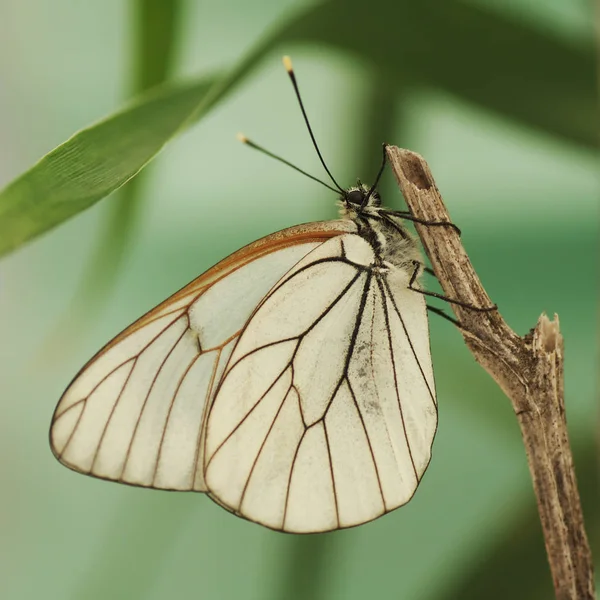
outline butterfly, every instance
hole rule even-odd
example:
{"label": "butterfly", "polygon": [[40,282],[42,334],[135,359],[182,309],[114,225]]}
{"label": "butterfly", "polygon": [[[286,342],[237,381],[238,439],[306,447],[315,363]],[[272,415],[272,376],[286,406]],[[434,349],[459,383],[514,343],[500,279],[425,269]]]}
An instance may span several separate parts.
{"label": "butterfly", "polygon": [[[170,490],[202,492],[234,514],[276,530],[296,533],[323,532],[366,523],[409,502],[429,465],[437,423],[437,403],[430,351],[426,301],[417,284],[423,265],[416,241],[403,225],[406,214],[385,208],[376,189],[386,158],[373,185],[340,188],[323,161],[306,116],[291,64],[287,56],[283,61],[290,76],[313,142],[325,169],[339,192],[340,219],[293,226],[255,241],[227,257],[131,325],[97,353],[76,376],[62,396],[53,415],[50,435],[51,449],[60,462],[78,472],[131,485]],[[271,154],[245,138],[241,141]]]}

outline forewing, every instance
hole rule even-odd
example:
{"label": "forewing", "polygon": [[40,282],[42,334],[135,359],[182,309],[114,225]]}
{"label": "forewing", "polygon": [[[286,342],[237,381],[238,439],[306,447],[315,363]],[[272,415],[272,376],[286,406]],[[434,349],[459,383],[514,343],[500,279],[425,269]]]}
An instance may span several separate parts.
{"label": "forewing", "polygon": [[203,431],[207,412],[224,369],[242,328],[263,297],[282,276],[309,252],[348,226],[338,221],[297,226],[266,237],[238,251],[205,273],[125,330],[96,355],[79,373],[63,395],[54,413],[50,435],[52,450],[61,462],[72,469],[95,476],[135,485],[167,489],[206,491],[203,473]]}
{"label": "forewing", "polygon": [[293,532],[315,532],[353,526],[373,519],[407,502],[412,496],[427,465],[437,420],[425,306],[422,296],[408,289],[408,276],[394,269],[385,271],[374,265],[375,257],[371,246],[357,235],[344,235],[321,245],[299,262],[268,294],[242,332],[226,368],[208,418],[205,444],[206,482],[211,496],[234,513],[275,529]]}

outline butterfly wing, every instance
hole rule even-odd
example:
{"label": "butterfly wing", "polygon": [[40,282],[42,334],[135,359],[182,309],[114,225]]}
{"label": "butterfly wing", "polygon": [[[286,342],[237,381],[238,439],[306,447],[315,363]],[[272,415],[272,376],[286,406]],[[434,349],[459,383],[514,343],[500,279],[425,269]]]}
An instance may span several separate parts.
{"label": "butterfly wing", "polygon": [[349,229],[348,222],[332,221],[296,226],[268,236],[232,254],[141,318],[115,338],[88,362],[65,391],[54,413],[50,434],[51,447],[55,455],[63,464],[82,473],[135,485],[165,489],[206,491],[203,473],[203,434],[207,411],[226,363],[245,323],[269,289],[301,258],[328,239]]}
{"label": "butterfly wing", "polygon": [[372,246],[357,235],[347,234],[325,242],[297,263],[267,295],[243,329],[221,379],[207,421],[204,455],[206,483],[212,498],[236,514],[278,530],[293,532],[318,532],[362,524],[406,503],[413,495],[430,458],[431,446],[437,425],[437,410],[430,354],[426,308],[423,296],[408,289],[408,274],[397,269],[376,267]]}

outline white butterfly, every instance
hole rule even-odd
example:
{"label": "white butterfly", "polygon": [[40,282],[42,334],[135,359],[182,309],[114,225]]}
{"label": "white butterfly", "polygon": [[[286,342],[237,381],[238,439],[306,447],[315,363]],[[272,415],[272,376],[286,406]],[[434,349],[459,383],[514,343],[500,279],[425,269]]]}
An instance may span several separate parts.
{"label": "white butterfly", "polygon": [[366,523],[410,501],[428,465],[437,424],[437,409],[424,296],[411,288],[421,264],[415,240],[404,228],[401,214],[381,207],[378,192],[361,184],[341,193],[341,220],[294,226],[261,239],[230,255],[122,332],[85,365],[64,393],[54,413],[50,436],[53,453],[64,465],[83,473],[136,486],[206,492],[212,499],[235,514],[274,529],[289,532],[322,532]]}

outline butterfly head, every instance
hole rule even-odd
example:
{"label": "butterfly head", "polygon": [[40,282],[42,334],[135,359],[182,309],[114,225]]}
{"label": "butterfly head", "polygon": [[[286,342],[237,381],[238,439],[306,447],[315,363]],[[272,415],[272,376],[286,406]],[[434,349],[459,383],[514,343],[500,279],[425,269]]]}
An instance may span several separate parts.
{"label": "butterfly head", "polygon": [[363,212],[368,212],[368,208],[377,208],[381,206],[381,198],[376,190],[371,191],[369,187],[357,180],[357,186],[348,188],[340,198],[342,213],[347,214],[357,214]]}

